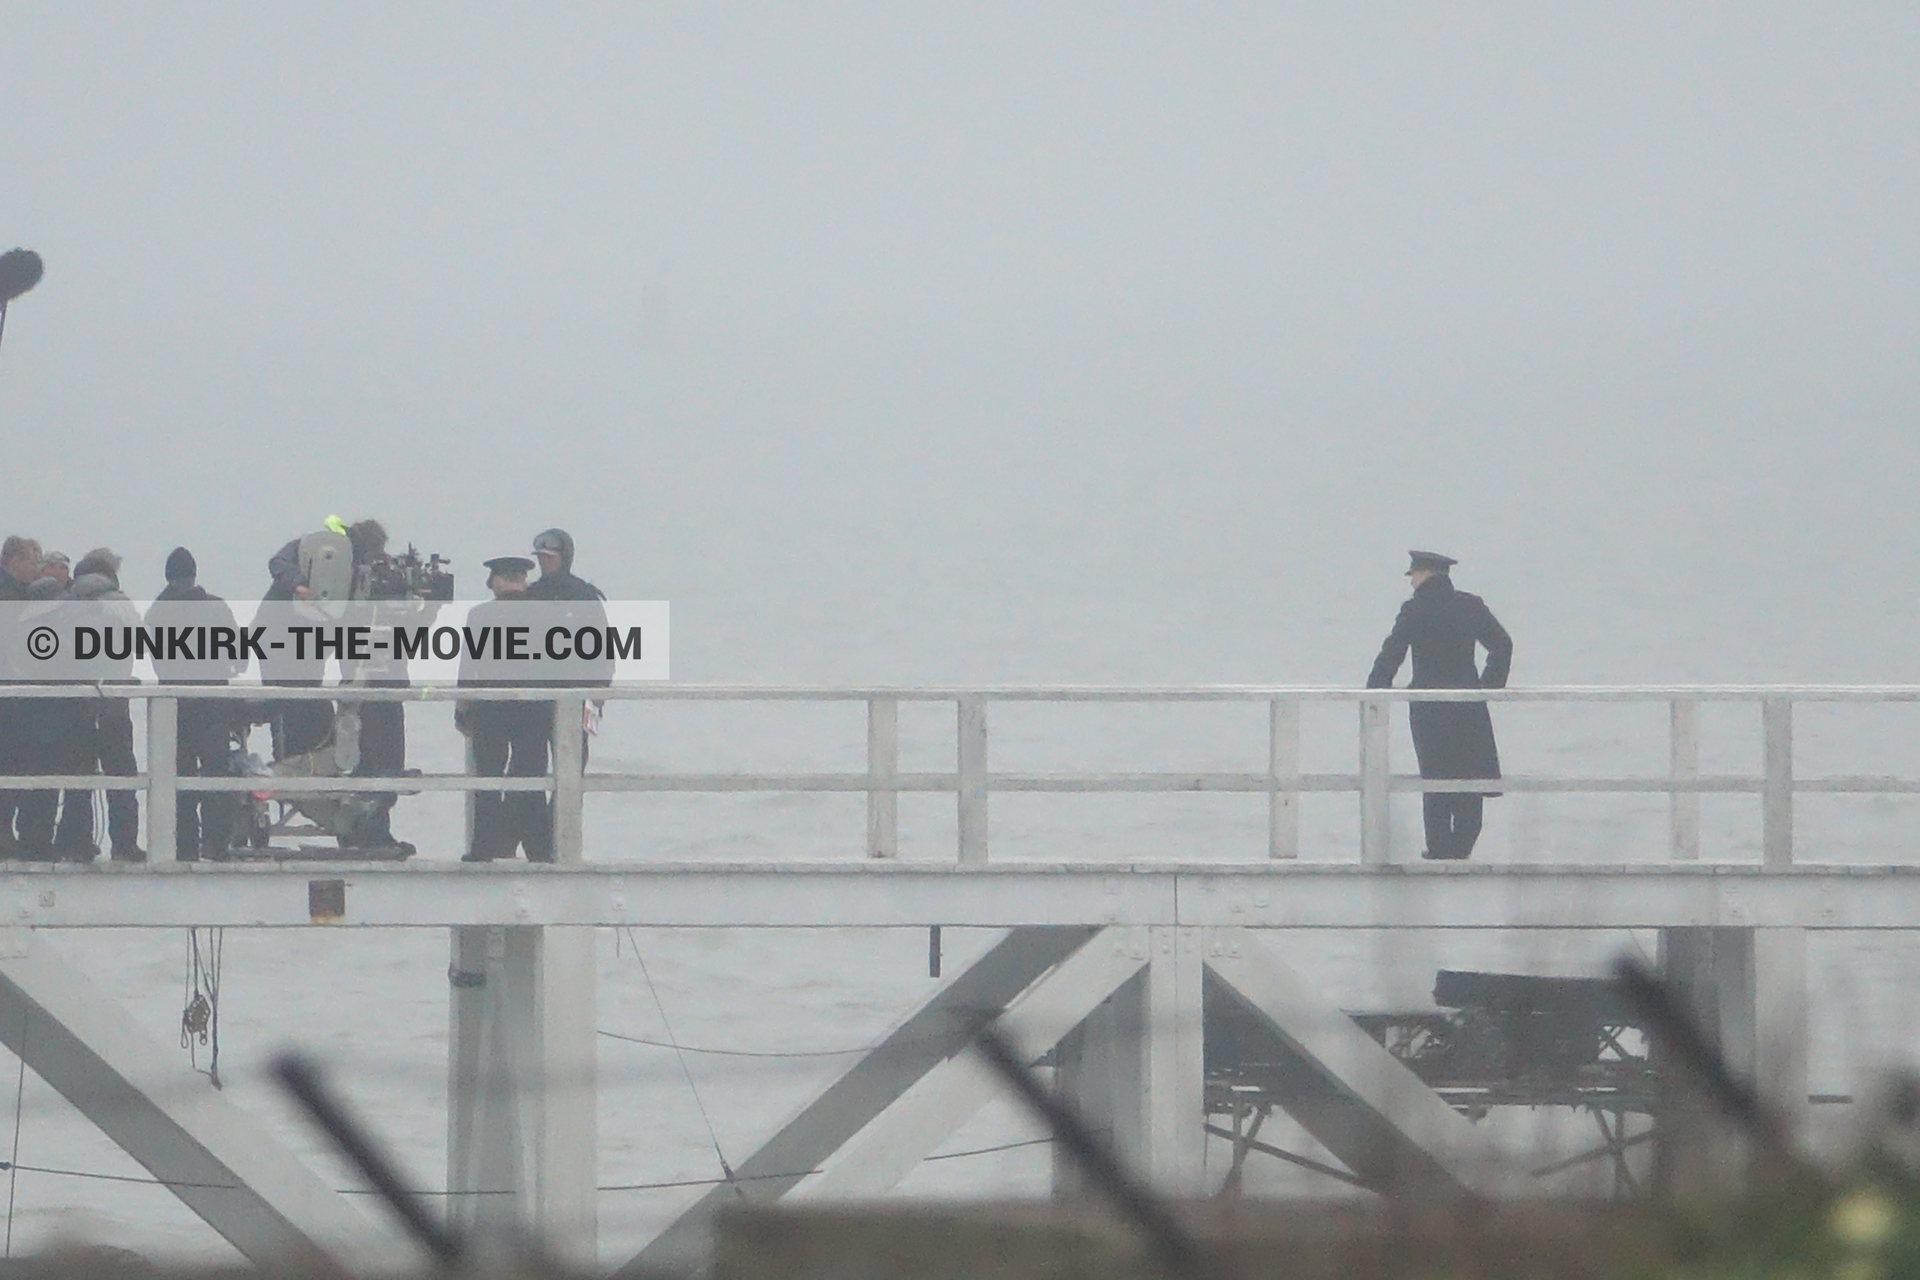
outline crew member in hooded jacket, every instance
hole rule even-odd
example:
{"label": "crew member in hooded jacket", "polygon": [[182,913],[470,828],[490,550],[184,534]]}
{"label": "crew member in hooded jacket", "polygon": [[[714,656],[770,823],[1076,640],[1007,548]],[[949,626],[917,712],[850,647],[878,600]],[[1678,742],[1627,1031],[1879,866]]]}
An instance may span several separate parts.
{"label": "crew member in hooded jacket", "polygon": [[[573,572],[575,545],[571,535],[562,528],[550,528],[536,535],[533,542],[533,558],[541,572],[540,577],[527,586],[523,598],[528,601],[569,602],[568,621],[570,629],[585,627],[602,630],[607,624],[604,591]],[[585,668],[585,684],[604,687],[612,684],[613,660],[610,655],[596,661],[577,661],[569,665],[576,669]],[[584,724],[581,730],[581,762],[586,764],[590,746],[590,736]],[[590,704],[590,715],[597,715],[603,704]],[[550,715],[553,704],[543,704]]]}
{"label": "crew member in hooded jacket", "polygon": [[[1408,574],[1414,593],[1403,605],[1367,679],[1367,688],[1390,688],[1409,650],[1412,656],[1411,688],[1504,688],[1507,682],[1512,658],[1512,639],[1479,596],[1456,589],[1449,573],[1456,560],[1433,552],[1413,551]],[[1485,702],[1412,702],[1408,718],[1422,779],[1466,780],[1499,779],[1501,772],[1489,711]],[[1499,794],[1495,791],[1429,792],[1422,797],[1427,846],[1423,859],[1457,860],[1469,858],[1482,828],[1484,797]],[[1488,653],[1484,670],[1476,668],[1476,645]]]}

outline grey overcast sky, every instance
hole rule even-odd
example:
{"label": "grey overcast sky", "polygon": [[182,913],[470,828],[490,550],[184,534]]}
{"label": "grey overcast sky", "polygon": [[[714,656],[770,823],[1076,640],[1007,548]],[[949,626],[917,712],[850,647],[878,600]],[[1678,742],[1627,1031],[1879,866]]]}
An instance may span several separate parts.
{"label": "grey overcast sky", "polygon": [[675,600],[675,674],[688,678],[1357,680],[1396,603],[1408,545],[1449,550],[1521,639],[1516,680],[1912,678],[1920,218],[1920,8],[1909,4],[580,5],[0,4],[0,241],[41,251],[47,279],[13,308],[0,354],[1,523],[74,553],[105,541],[129,554],[128,588],[154,591],[166,550],[184,541],[222,595],[257,596],[267,554],[329,513],[381,515],[397,536],[474,566],[556,522],[577,534],[583,571],[616,596]]}

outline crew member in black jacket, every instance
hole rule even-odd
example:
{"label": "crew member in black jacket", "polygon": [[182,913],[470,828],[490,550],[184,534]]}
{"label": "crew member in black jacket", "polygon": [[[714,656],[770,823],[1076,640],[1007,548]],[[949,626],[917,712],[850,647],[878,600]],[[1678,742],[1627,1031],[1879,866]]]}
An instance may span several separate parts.
{"label": "crew member in black jacket", "polygon": [[[1413,688],[1503,688],[1511,668],[1512,640],[1479,596],[1455,589],[1449,573],[1456,560],[1433,552],[1413,551],[1408,576],[1413,587],[1366,680],[1368,688],[1389,688],[1411,649]],[[1497,779],[1502,775],[1489,713],[1485,702],[1413,702],[1408,715],[1422,779]],[[1425,793],[1423,813],[1427,844],[1423,859],[1457,860],[1469,857],[1482,828],[1483,798],[1499,792]],[[1484,671],[1476,669],[1476,643],[1488,652]]]}
{"label": "crew member in black jacket", "polygon": [[[217,699],[184,699],[178,705],[176,767],[179,777],[223,776],[229,772],[237,733],[247,726],[245,704]],[[175,625],[236,627],[234,617],[226,602],[197,583],[197,561],[186,547],[175,547],[165,560],[166,587],[158,594],[143,620],[149,628]],[[176,807],[176,859],[181,862],[228,857],[238,832],[239,798],[232,793],[181,791]],[[246,667],[243,661],[185,662],[155,657],[153,663],[158,680],[167,684],[224,684]]]}

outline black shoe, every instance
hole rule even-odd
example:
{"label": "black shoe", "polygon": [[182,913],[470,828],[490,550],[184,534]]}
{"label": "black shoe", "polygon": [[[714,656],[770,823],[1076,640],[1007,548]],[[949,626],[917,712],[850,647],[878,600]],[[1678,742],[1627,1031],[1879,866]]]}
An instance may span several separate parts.
{"label": "black shoe", "polygon": [[148,861],[148,853],[136,844],[129,843],[112,846],[109,857],[114,861],[133,863],[144,863]]}
{"label": "black shoe", "polygon": [[1458,854],[1450,853],[1436,853],[1429,850],[1423,850],[1420,856],[1422,860],[1450,861],[1455,860],[1465,860],[1468,855],[1463,853]]}

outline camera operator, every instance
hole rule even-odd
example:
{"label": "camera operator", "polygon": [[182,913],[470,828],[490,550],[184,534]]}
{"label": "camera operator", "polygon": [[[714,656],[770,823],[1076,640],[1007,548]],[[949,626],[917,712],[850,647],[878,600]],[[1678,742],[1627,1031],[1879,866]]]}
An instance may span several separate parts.
{"label": "camera operator", "polygon": [[[289,540],[267,563],[273,583],[261,598],[291,612],[291,607],[279,603],[350,599],[354,582],[361,579],[366,565],[384,554],[388,533],[379,521],[366,518],[348,526],[339,516],[328,516],[321,530]],[[334,705],[328,701],[284,700],[268,704],[275,759],[286,759],[319,749],[331,740],[334,727]],[[277,653],[262,662],[262,682],[293,687],[318,687],[323,681],[326,661]],[[344,537],[351,555],[344,563],[313,550],[318,543],[324,553]]]}
{"label": "camera operator", "polygon": [[[438,554],[424,557],[411,545],[398,557],[385,553],[383,530],[381,549],[362,561],[356,560],[352,598],[372,602],[371,618],[380,626],[418,626],[431,624],[442,603],[454,598],[453,577]],[[406,775],[405,704],[399,701],[362,701],[356,704],[359,717],[359,758],[352,775],[359,777],[393,777]],[[405,688],[410,683],[407,660],[384,653],[369,660],[342,663],[343,682],[359,686]],[[380,813],[361,840],[364,845],[394,844],[389,817],[397,795],[389,793],[380,796]]]}
{"label": "camera operator", "polygon": [[[266,600],[313,600],[329,593],[323,589],[317,593],[309,577],[313,566],[302,558],[302,545],[311,535],[304,535],[291,540],[269,559],[268,568],[274,582],[262,598]],[[352,549],[352,565],[356,572],[385,553],[388,536],[384,526],[376,519],[364,519],[348,525],[337,516],[328,516],[322,531],[346,537]]]}
{"label": "camera operator", "polygon": [[[357,625],[416,626],[430,622],[442,603],[453,598],[453,578],[440,556],[422,557],[411,545],[400,555],[388,555],[386,529],[371,518],[351,524],[330,516],[324,529],[289,543],[269,561],[275,580],[263,608],[352,619]],[[274,710],[276,765],[298,758],[324,776],[397,777],[407,773],[404,702],[354,699],[339,703],[282,704]],[[316,801],[304,811],[331,831],[344,847],[387,850],[408,857],[413,848],[393,839],[389,819],[397,793],[386,792]],[[407,663],[389,652],[371,658],[341,660],[342,684],[366,688],[406,687]],[[324,678],[325,662],[316,652],[308,661],[277,655],[267,665],[271,683],[317,685]]]}

